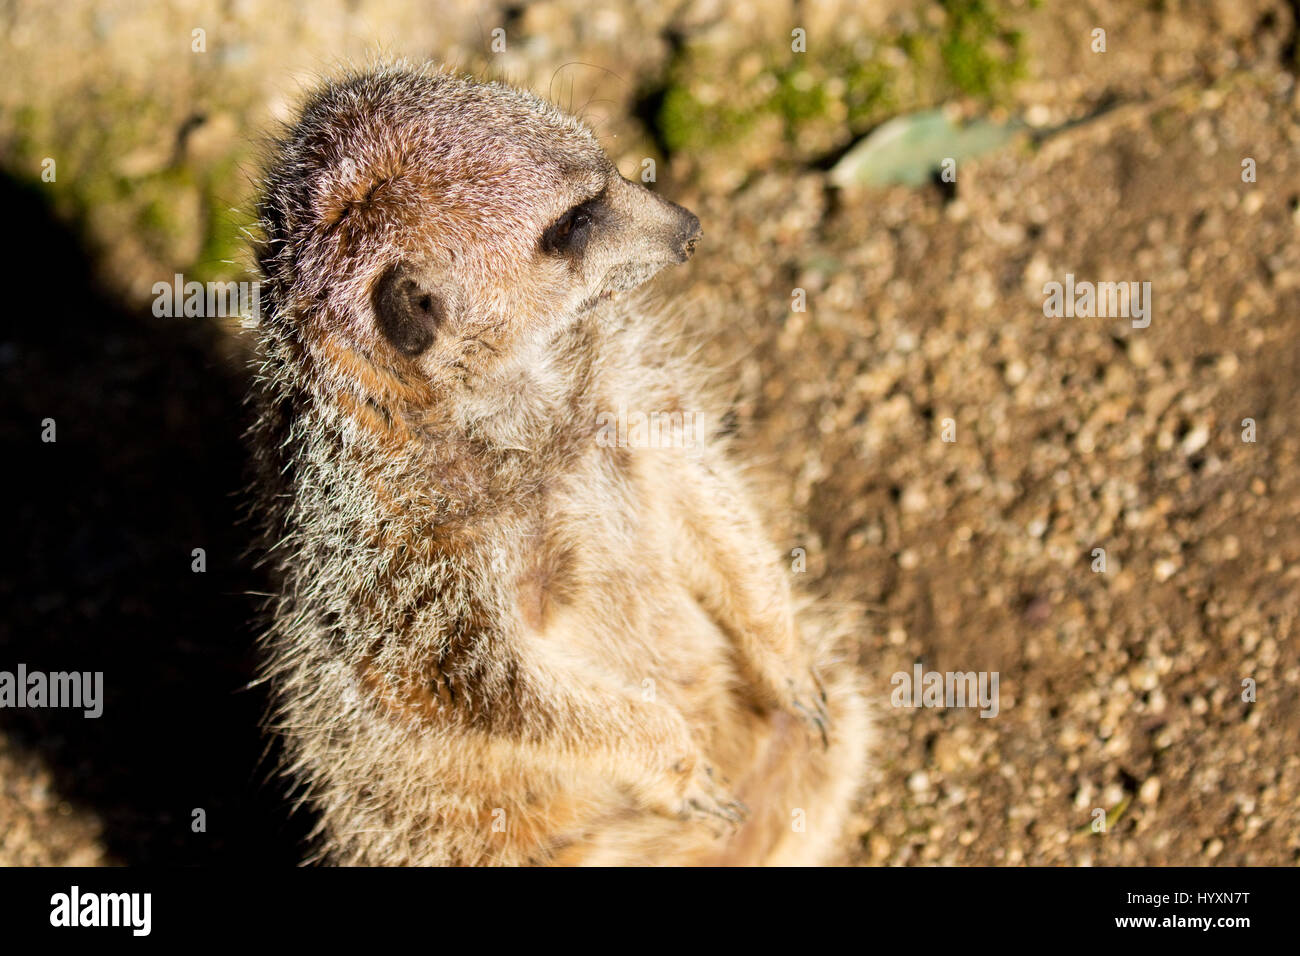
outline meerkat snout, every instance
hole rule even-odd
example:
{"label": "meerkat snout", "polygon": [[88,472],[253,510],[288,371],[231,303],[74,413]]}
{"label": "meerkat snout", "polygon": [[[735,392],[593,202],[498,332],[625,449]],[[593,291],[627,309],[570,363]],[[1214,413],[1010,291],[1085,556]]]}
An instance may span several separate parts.
{"label": "meerkat snout", "polygon": [[698,217],[684,207],[663,198],[637,183],[615,176],[591,205],[593,234],[585,251],[586,264],[590,267],[594,297],[599,298],[632,289],[646,282],[665,267],[686,262],[691,256],[702,232]]}
{"label": "meerkat snout", "polygon": [[679,262],[685,263],[694,253],[696,245],[702,236],[702,228],[697,216],[682,207],[678,206],[680,217],[679,229],[677,237]]}
{"label": "meerkat snout", "polygon": [[683,232],[684,237],[682,243],[683,261],[689,259],[694,253],[696,245],[702,237],[702,228],[697,217],[690,213],[690,220]]}
{"label": "meerkat snout", "polygon": [[662,242],[672,263],[684,263],[690,258],[702,233],[700,221],[696,215],[681,205],[665,199],[632,182],[630,187],[643,197],[642,202],[649,207],[648,213],[638,218],[637,225]]}

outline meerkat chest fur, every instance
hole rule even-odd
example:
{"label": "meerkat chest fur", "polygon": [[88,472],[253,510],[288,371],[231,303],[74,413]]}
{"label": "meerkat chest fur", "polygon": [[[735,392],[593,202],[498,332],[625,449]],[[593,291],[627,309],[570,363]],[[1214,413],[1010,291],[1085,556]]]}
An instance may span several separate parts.
{"label": "meerkat chest fur", "polygon": [[[691,635],[678,624],[666,638],[658,633],[675,604],[690,605],[689,584],[680,578],[662,469],[648,466],[645,455],[687,455],[689,448],[639,449],[601,422],[618,409],[681,408],[683,376],[673,374],[671,359],[647,341],[645,331],[628,332],[620,305],[599,305],[565,326],[523,334],[511,352],[443,397],[435,415],[424,407],[368,401],[381,424],[359,422],[348,403],[323,395],[302,417],[289,541],[297,544],[292,566],[303,619],[329,623],[318,631],[329,653],[342,654],[359,673],[383,677],[401,697],[439,706],[450,695],[489,711],[510,689],[512,670],[530,654],[556,652],[545,644],[554,623],[566,634],[561,652],[632,686],[659,675],[655,660],[666,659],[689,671],[692,654],[674,654],[670,645]],[[609,641],[608,622],[619,622],[619,640]],[[412,712],[427,719],[431,710],[422,704]]]}

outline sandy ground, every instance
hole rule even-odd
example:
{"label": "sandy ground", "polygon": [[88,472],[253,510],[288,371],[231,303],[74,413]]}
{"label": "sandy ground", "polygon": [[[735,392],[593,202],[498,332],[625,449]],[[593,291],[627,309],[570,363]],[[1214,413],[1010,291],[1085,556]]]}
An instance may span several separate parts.
{"label": "sandy ground", "polygon": [[[1294,629],[1300,608],[1300,436],[1300,116],[1295,19],[1287,3],[1226,1],[1133,10],[1125,3],[1004,4],[1006,21],[1021,32],[1022,71],[986,97],[942,86],[935,63],[902,61],[878,38],[950,25],[960,4],[780,5],[742,23],[721,4],[602,6],[580,17],[570,3],[459,7],[419,18],[395,4],[364,2],[270,15],[256,2],[210,11],[160,4],[6,8],[15,80],[0,97],[0,155],[7,206],[32,226],[18,260],[20,322],[0,334],[4,439],[19,483],[1,587],[0,665],[103,667],[112,691],[101,721],[0,710],[0,863],[294,861],[309,819],[288,812],[256,726],[263,699],[251,679],[250,597],[259,586],[233,496],[241,478],[241,347],[232,324],[193,327],[148,316],[148,287],[176,270],[239,277],[237,233],[257,155],[250,133],[287,114],[298,84],[389,37],[388,50],[491,70],[583,110],[627,176],[655,156],[662,190],[699,212],[707,235],[693,264],[670,281],[701,335],[703,358],[735,377],[740,435],[769,501],[783,503],[772,538],[783,556],[804,548],[807,588],[857,615],[860,663],[879,702],[879,772],[845,841],[849,861],[876,864],[1294,864],[1300,860],[1300,665]],[[761,52],[787,46],[790,24],[807,24],[814,84],[832,85],[819,37],[850,37],[851,62],[884,63],[893,96],[855,119],[835,105],[790,127],[760,118],[735,135],[697,143],[656,118],[682,89],[709,105],[710,64],[737,85],[726,97],[759,104],[772,77]],[[1012,146],[960,165],[955,184],[833,189],[826,170],[878,118],[940,102],[1029,124]],[[1043,315],[1043,284],[1076,278],[1151,282],[1151,322]],[[1000,712],[890,707],[892,674],[924,670],[998,672]],[[32,183],[45,156],[60,159],[58,184]],[[195,25],[207,25],[208,61],[188,52]],[[60,421],[56,447],[35,440],[44,416]],[[508,31],[507,53],[483,53],[496,23]],[[209,572],[189,573],[191,548],[207,549]],[[1109,31],[1105,54],[1089,49],[1095,27]],[[1257,182],[1242,182],[1242,159],[1255,159]],[[207,832],[193,832],[193,809],[206,809]]]}

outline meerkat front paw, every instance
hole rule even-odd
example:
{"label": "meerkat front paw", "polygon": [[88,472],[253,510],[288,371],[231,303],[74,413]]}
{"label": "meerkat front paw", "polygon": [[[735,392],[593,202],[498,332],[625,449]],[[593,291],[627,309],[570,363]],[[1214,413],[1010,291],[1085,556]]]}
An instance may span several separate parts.
{"label": "meerkat front paw", "polygon": [[718,786],[713,769],[700,761],[693,770],[690,784],[683,796],[682,803],[677,815],[683,819],[695,819],[722,825],[723,831],[736,828],[747,818],[749,810],[741,801],[731,798]]}
{"label": "meerkat front paw", "polygon": [[791,677],[786,679],[785,691],[782,708],[800,718],[809,729],[816,731],[822,742],[824,748],[829,748],[828,732],[831,722],[824,688],[814,669],[809,668],[806,677],[802,679]]}
{"label": "meerkat front paw", "polygon": [[713,768],[697,753],[691,753],[673,762],[652,792],[647,795],[649,805],[656,813],[684,820],[692,820],[712,824],[718,836],[744,822],[748,815],[748,808],[741,802],[732,798],[720,787]]}
{"label": "meerkat front paw", "polygon": [[774,648],[784,645],[798,645],[797,639],[761,643],[751,650],[744,662],[751,682],[750,691],[752,698],[760,707],[778,709],[798,718],[820,738],[825,748],[829,746],[829,728],[831,722],[824,688],[814,669],[801,652],[794,650],[780,652]]}

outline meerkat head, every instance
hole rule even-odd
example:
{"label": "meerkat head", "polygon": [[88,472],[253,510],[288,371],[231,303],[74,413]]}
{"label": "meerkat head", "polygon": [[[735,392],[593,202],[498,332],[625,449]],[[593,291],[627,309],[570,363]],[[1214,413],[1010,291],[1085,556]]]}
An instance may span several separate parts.
{"label": "meerkat head", "polygon": [[268,176],[260,212],[265,235],[261,258],[281,320],[306,347],[323,338],[337,339],[379,365],[417,367],[428,382],[455,381],[508,351],[526,336],[548,334],[607,297],[642,284],[666,265],[687,261],[702,231],[694,214],[621,177],[587,127],[537,97],[499,85],[399,70],[380,70],[328,87],[310,102],[284,142]]}

